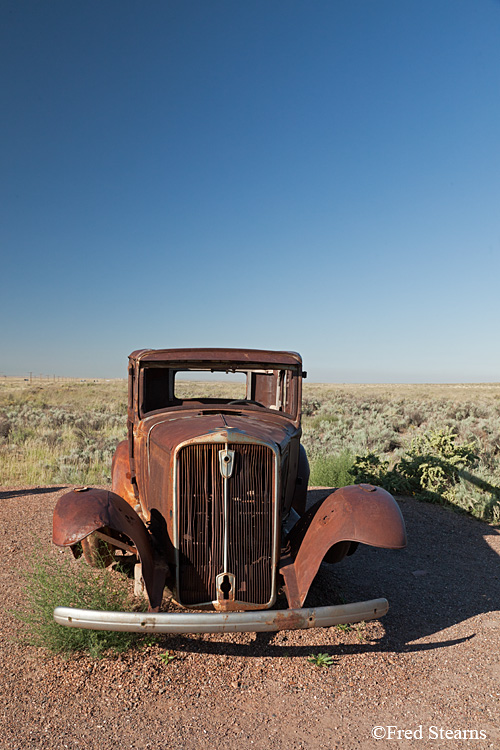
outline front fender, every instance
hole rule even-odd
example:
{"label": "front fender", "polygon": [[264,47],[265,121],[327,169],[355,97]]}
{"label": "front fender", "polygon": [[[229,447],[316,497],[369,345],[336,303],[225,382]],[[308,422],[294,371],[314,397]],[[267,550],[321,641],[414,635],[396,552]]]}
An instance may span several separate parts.
{"label": "front fender", "polygon": [[71,491],[60,498],[55,507],[53,519],[53,543],[59,546],[72,546],[103,526],[127,536],[136,547],[142,564],[142,573],[151,608],[158,608],[161,602],[166,575],[166,568],[155,557],[151,537],[145,526],[133,508],[121,496],[106,490],[89,488],[82,491]]}
{"label": "front fender", "polygon": [[126,500],[129,505],[135,507],[138,502],[134,489],[137,485],[132,484],[132,475],[130,467],[129,448],[128,440],[123,440],[118,444],[112,459],[112,491]]}
{"label": "front fender", "polygon": [[[392,495],[380,488],[369,485],[356,485],[337,489],[325,499],[315,504],[294,526],[287,537],[288,557],[282,560],[280,571],[284,578],[289,607],[301,607],[321,563],[331,548],[340,542],[356,542],[378,547],[399,549],[406,546],[406,534],[404,522],[398,506]],[[345,545],[345,551],[349,550],[349,545]]]}
{"label": "front fender", "polygon": [[304,515],[307,502],[307,492],[310,470],[306,452],[303,445],[299,445],[299,451],[298,468],[296,485],[292,501],[292,507],[300,516]]}

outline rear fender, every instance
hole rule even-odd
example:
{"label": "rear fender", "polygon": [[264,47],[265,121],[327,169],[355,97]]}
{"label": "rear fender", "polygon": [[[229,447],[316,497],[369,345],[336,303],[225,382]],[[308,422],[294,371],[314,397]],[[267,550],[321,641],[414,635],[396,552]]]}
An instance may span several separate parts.
{"label": "rear fender", "polygon": [[89,488],[82,491],[71,491],[60,498],[54,511],[53,522],[53,543],[59,546],[73,546],[93,532],[105,527],[112,536],[114,531],[127,536],[135,545],[142,564],[142,573],[151,609],[156,609],[160,606],[167,573],[166,566],[155,557],[151,536],[134,509],[121,496],[106,490]]}
{"label": "rear fender", "polygon": [[406,546],[406,534],[404,522],[398,506],[392,495],[380,488],[369,485],[356,485],[338,489],[314,505],[294,526],[286,539],[288,556],[282,560],[280,570],[285,580],[285,587],[290,607],[301,607],[321,563],[331,549],[330,559],[338,561],[351,551],[352,543],[360,543],[385,548],[399,549]]}

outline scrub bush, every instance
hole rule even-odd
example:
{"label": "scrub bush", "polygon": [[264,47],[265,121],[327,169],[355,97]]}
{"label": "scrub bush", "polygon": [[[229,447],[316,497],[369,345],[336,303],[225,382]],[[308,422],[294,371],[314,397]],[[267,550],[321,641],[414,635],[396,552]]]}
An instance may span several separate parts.
{"label": "scrub bush", "polygon": [[38,647],[42,647],[56,653],[84,652],[95,658],[101,658],[106,651],[122,652],[137,643],[142,636],[133,633],[91,630],[61,626],[53,620],[53,611],[56,606],[70,606],[87,609],[102,610],[129,611],[135,607],[127,581],[114,572],[107,569],[94,570],[82,561],[76,562],[60,555],[55,556],[38,549],[35,553],[35,562],[30,561],[30,568],[23,573],[26,595],[25,608],[12,614],[27,626],[26,642]]}
{"label": "scrub bush", "polygon": [[[389,461],[373,453],[363,456],[356,456],[353,467],[356,482],[366,482],[378,485],[392,492],[412,495],[421,499],[444,503],[451,503],[470,511],[478,510],[478,503],[464,505],[464,495],[459,490],[462,481],[466,476],[473,477],[466,469],[474,467],[478,461],[476,442],[457,443],[457,437],[449,427],[441,430],[430,431],[414,438],[409,448],[389,470]],[[491,520],[494,516],[492,511],[495,503],[490,501],[490,511],[486,511],[488,504],[483,502],[479,516]],[[484,481],[476,479],[476,485],[486,485]],[[499,489],[489,486],[494,491]]]}
{"label": "scrub bush", "polygon": [[341,487],[354,483],[353,464],[355,459],[350,452],[346,451],[336,456],[318,456],[311,461],[311,470],[309,482],[310,486]]}

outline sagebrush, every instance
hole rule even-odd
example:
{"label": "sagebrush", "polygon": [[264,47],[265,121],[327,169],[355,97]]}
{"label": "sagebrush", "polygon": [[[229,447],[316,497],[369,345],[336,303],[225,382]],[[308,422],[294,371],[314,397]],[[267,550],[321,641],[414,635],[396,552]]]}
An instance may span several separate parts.
{"label": "sagebrush", "polygon": [[498,399],[475,403],[428,398],[419,402],[376,397],[347,397],[335,393],[331,399],[322,403],[304,419],[304,440],[311,462],[311,477],[323,486],[343,486],[351,481],[339,482],[338,461],[348,480],[379,485],[396,494],[411,494],[421,499],[451,504],[484,520],[500,522],[500,404]]}
{"label": "sagebrush", "polygon": [[[396,493],[409,493],[453,504],[481,518],[493,521],[500,521],[500,384],[435,385],[322,385],[306,383],[304,387],[302,440],[311,462],[311,485],[340,486],[356,481],[376,481]],[[41,382],[35,384],[5,380],[0,382],[0,471],[2,485],[105,484],[110,483],[111,461],[117,443],[126,437],[126,412],[127,386],[125,380],[63,383]],[[210,396],[236,397],[239,384],[208,383],[203,386]],[[179,385],[187,397],[200,386],[187,382]],[[455,453],[446,456],[446,446]],[[460,457],[462,447],[468,454]]]}

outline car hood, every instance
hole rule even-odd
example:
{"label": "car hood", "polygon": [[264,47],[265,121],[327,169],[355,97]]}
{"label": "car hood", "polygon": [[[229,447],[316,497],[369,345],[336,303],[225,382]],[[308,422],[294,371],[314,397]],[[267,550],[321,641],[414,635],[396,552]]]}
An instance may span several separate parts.
{"label": "car hood", "polygon": [[277,445],[282,449],[297,429],[293,424],[282,417],[268,412],[255,414],[228,413],[224,412],[206,414],[194,413],[182,414],[177,413],[158,415],[143,421],[141,431],[147,432],[147,439],[150,446],[155,445],[171,453],[182,443],[195,441],[199,438],[206,437],[208,442],[261,442]]}

